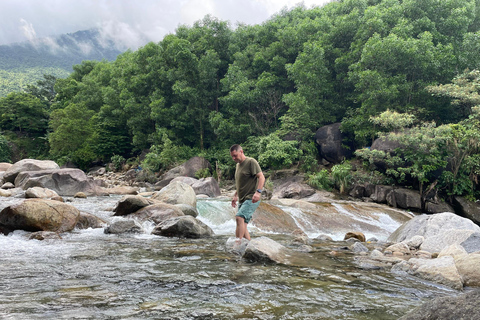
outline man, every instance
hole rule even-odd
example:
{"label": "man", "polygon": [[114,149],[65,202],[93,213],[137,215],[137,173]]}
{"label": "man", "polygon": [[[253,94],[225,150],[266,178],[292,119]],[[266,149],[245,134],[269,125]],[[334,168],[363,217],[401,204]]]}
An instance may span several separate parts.
{"label": "man", "polygon": [[265,178],[258,163],[255,159],[245,156],[242,147],[236,143],[230,149],[230,154],[233,160],[237,163],[235,175],[236,191],[231,204],[234,209],[239,201],[239,208],[236,217],[236,238],[241,239],[245,238],[250,241],[250,236],[247,229],[247,225],[251,219],[254,212],[260,203],[260,199],[263,187],[265,182]]}

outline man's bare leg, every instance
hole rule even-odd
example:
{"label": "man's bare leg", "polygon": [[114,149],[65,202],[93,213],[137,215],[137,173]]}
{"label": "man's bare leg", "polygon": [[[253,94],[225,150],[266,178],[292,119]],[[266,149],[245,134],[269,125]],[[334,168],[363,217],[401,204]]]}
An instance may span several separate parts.
{"label": "man's bare leg", "polygon": [[247,223],[244,223],[244,237],[248,240],[250,241],[251,240],[247,227]]}
{"label": "man's bare leg", "polygon": [[240,239],[240,240],[245,236],[246,224],[244,218],[239,216],[236,216],[236,233],[235,231],[236,238]]}

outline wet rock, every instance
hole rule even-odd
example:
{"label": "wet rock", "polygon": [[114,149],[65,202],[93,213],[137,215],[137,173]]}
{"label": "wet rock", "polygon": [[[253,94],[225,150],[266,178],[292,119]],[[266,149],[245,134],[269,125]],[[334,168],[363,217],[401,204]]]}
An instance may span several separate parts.
{"label": "wet rock", "polygon": [[4,197],[8,197],[12,196],[12,192],[10,190],[0,189],[0,196]]}
{"label": "wet rock", "polygon": [[20,203],[4,208],[0,213],[0,225],[12,230],[39,231],[45,231],[64,232],[72,230],[78,222],[80,212],[74,206],[57,201],[41,199],[27,199]]}
{"label": "wet rock", "polygon": [[106,226],[106,221],[96,216],[89,213],[84,212],[80,212],[79,220],[78,221],[75,227],[77,229],[100,228],[104,227],[105,224]]}
{"label": "wet rock", "polygon": [[411,275],[430,281],[442,284],[457,290],[461,290],[463,287],[462,279],[456,267],[454,258],[449,256],[445,256],[435,259],[425,259],[411,258],[410,260],[401,262],[392,267],[392,272],[405,272]]}
{"label": "wet rock", "polygon": [[59,196],[55,191],[45,188],[37,187],[31,187],[33,188],[28,188],[25,193],[25,197],[28,198],[42,198],[44,199],[51,198]]}
{"label": "wet rock", "polygon": [[10,182],[6,182],[8,183],[4,183],[1,188],[2,189],[11,189],[15,188],[14,184]]}
{"label": "wet rock", "polygon": [[365,253],[369,252],[369,249],[364,245],[360,242],[355,242],[357,243],[354,243],[351,249],[353,253]]}
{"label": "wet rock", "polygon": [[248,244],[243,255],[243,258],[250,261],[261,262],[272,262],[279,263],[288,264],[289,250],[285,247],[277,242],[267,237],[261,237],[252,239]]}
{"label": "wet rock", "polygon": [[292,233],[298,230],[301,232],[294,219],[287,213],[281,209],[277,207],[265,202],[261,202],[259,206],[254,213],[253,218],[251,224],[260,229],[264,231],[267,231],[283,233]]}
{"label": "wet rock", "polygon": [[117,206],[113,209],[114,213],[114,216],[122,216],[130,214],[135,212],[144,207],[151,205],[154,202],[142,196],[134,195],[127,195],[122,198],[116,205]]}
{"label": "wet rock", "polygon": [[333,241],[333,240],[330,236],[322,234],[318,236],[314,239],[321,241]]}
{"label": "wet rock", "polygon": [[450,319],[461,320],[480,319],[480,309],[478,306],[478,301],[480,301],[480,290],[476,290],[457,296],[452,296],[437,298],[422,305],[414,309],[406,315],[400,318],[399,320],[431,320]]}
{"label": "wet rock", "polygon": [[30,234],[29,237],[30,240],[41,240],[39,241],[48,240],[57,240],[62,239],[60,235],[58,233],[49,231],[38,231]]}
{"label": "wet rock", "polygon": [[74,196],[74,198],[78,198],[85,199],[87,198],[87,195],[83,192],[77,192]]}
{"label": "wet rock", "polygon": [[116,221],[115,221],[110,225],[105,228],[104,229],[104,233],[107,234],[112,234],[133,233],[142,233],[142,227],[136,221],[132,220],[118,220]]}
{"label": "wet rock", "polygon": [[358,240],[362,242],[365,242],[365,235],[361,232],[349,232],[345,234],[344,239],[345,240],[347,240],[353,238]]}
{"label": "wet rock", "polygon": [[187,204],[176,204],[175,207],[179,208],[184,214],[185,215],[189,215],[195,217],[197,217],[199,213],[198,213],[197,209]]}
{"label": "wet rock", "polygon": [[134,195],[138,194],[138,192],[139,188],[130,186],[113,186],[115,187],[105,188],[101,188],[102,192],[109,194],[122,195]]}
{"label": "wet rock", "polygon": [[412,250],[418,250],[424,241],[425,240],[423,236],[418,235],[411,238],[412,239],[402,241],[402,243],[405,243],[411,251]]}
{"label": "wet rock", "polygon": [[162,201],[166,203],[173,204],[187,204],[193,207],[196,207],[196,196],[195,192],[191,186],[187,184],[177,181],[178,182],[173,182],[169,184],[153,195],[151,199]]}
{"label": "wet rock", "polygon": [[172,237],[197,238],[201,238],[210,237],[214,235],[213,231],[210,227],[199,220],[191,216],[181,216],[179,217],[171,218],[164,221],[160,223],[156,226],[152,232],[152,234],[161,236]]}
{"label": "wet rock", "polygon": [[158,224],[169,219],[177,217],[184,216],[185,215],[177,205],[167,204],[162,202],[158,202],[151,205],[144,207],[133,213],[130,215],[142,221],[146,221],[147,220],[152,221],[156,224]]}
{"label": "wet rock", "polygon": [[408,245],[402,242],[403,243],[398,243],[388,246],[384,251],[385,254],[389,254],[402,256],[403,255],[409,255],[412,253],[411,252]]}
{"label": "wet rock", "polygon": [[47,160],[24,159],[17,162],[8,168],[5,172],[3,179],[5,182],[9,182],[14,183],[15,179],[19,173],[29,171],[38,171],[54,169],[61,169],[56,162]]}

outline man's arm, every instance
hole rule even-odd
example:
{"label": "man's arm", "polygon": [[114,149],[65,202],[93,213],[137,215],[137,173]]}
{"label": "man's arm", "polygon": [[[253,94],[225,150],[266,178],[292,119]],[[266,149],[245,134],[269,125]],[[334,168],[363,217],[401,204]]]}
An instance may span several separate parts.
{"label": "man's arm", "polygon": [[[262,190],[264,186],[265,180],[265,178],[263,172],[259,172],[256,176],[258,179],[257,190]],[[260,192],[256,191],[253,196],[252,199],[252,203],[254,203],[260,200],[261,194]]]}
{"label": "man's arm", "polygon": [[235,193],[232,200],[231,205],[234,209],[235,208],[237,204],[238,199],[237,192],[235,192]]}

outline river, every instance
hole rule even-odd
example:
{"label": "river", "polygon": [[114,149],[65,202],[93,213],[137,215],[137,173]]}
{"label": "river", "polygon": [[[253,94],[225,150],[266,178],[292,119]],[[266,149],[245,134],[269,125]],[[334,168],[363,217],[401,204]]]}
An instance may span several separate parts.
{"label": "river", "polygon": [[[199,199],[197,206],[200,214],[199,218],[214,230],[215,237],[207,239],[182,239],[158,237],[148,234],[154,227],[146,222],[143,226],[146,233],[134,235],[107,235],[100,229],[77,230],[63,234],[61,240],[27,240],[27,232],[17,231],[7,236],[0,235],[0,319],[259,319],[352,319],[379,320],[396,319],[426,301],[439,296],[454,296],[460,292],[415,278],[379,270],[363,270],[356,265],[352,254],[331,255],[331,251],[346,244],[342,241],[312,242],[313,252],[309,253],[311,263],[307,266],[290,266],[247,262],[226,250],[226,243],[235,228],[227,200]],[[112,210],[120,196],[68,200],[80,210],[94,214],[108,221],[113,221]],[[317,229],[300,211],[291,209],[291,214],[311,238],[326,231]],[[288,247],[293,238],[283,234],[267,233],[251,228],[252,237],[265,235]],[[381,239],[400,225],[390,218],[376,219],[386,224],[380,233],[367,235]],[[1,198],[0,209],[20,200]],[[336,240],[342,240],[343,234],[333,231],[329,234]],[[339,209],[346,216],[351,215],[348,205]],[[360,226],[363,219],[357,219]]]}

